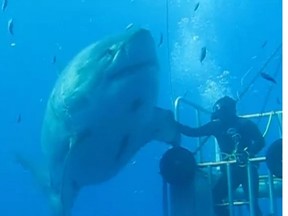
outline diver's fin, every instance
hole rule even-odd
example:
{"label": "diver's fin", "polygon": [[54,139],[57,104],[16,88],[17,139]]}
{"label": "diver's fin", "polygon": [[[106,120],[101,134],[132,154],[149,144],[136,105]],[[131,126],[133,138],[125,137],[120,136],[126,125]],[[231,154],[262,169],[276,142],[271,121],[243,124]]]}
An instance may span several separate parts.
{"label": "diver's fin", "polygon": [[151,124],[151,130],[152,128],[151,135],[151,140],[156,140],[168,143],[174,145],[178,145],[180,144],[181,136],[179,129],[178,131],[177,123],[174,118],[173,112],[172,111],[156,107],[154,109],[154,113]]}

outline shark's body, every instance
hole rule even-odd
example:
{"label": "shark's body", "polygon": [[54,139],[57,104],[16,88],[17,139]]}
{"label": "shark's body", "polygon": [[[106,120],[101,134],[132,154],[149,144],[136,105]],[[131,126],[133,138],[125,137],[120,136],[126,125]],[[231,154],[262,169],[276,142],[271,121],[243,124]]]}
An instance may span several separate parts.
{"label": "shark's body", "polygon": [[174,118],[170,111],[155,107],[158,93],[158,65],[154,42],[148,30],[141,29],[128,31],[115,37],[107,38],[89,46],[79,53],[64,70],[57,81],[48,102],[43,124],[42,137],[42,146],[48,166],[48,178],[46,188],[49,192],[55,215],[60,216],[70,216],[74,201],[80,189],[85,186],[100,183],[113,177],[135,154],[140,148],[153,139],[169,142],[175,142]]}

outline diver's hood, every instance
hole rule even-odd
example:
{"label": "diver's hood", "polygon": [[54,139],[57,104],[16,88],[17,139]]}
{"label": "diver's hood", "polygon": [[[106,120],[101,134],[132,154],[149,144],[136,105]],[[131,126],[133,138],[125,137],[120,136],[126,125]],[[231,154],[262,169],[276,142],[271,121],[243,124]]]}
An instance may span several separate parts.
{"label": "diver's hood", "polygon": [[236,101],[230,97],[226,96],[225,96],[216,101],[216,102],[213,106],[213,111],[211,115],[211,120],[217,120],[215,119],[223,120],[231,118],[236,116]]}

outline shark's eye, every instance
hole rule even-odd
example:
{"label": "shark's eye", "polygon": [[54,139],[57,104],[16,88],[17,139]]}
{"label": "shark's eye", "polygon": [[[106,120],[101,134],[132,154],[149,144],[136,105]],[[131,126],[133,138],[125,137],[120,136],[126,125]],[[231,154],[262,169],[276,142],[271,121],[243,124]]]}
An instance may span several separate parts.
{"label": "shark's eye", "polygon": [[117,43],[119,44],[114,44],[109,47],[106,51],[106,54],[113,56],[113,57],[119,53],[119,52],[123,47],[123,43]]}
{"label": "shark's eye", "polygon": [[116,53],[117,49],[116,45],[113,45],[107,49],[107,54],[114,55]]}
{"label": "shark's eye", "polygon": [[105,50],[102,56],[102,58],[106,59],[105,60],[109,59],[109,60],[113,61],[119,50],[118,50],[116,45],[113,45],[111,46]]}
{"label": "shark's eye", "polygon": [[115,53],[115,51],[114,50],[109,48],[110,49],[107,49],[105,54],[108,56],[109,56],[113,57]]}

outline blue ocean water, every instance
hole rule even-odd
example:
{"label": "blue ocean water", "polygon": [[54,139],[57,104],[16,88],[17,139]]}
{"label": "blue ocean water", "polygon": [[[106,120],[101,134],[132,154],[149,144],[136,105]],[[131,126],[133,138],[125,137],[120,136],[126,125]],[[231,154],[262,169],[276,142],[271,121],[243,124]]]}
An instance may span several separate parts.
{"label": "blue ocean water", "polygon": [[[282,42],[282,0],[245,0],[241,1],[213,0],[165,0],[146,1],[142,0],[97,0],[72,0],[68,1],[44,0],[40,1],[36,0],[25,1],[7,0],[7,7],[0,14],[0,72],[2,76],[0,80],[0,113],[1,117],[0,150],[0,215],[11,216],[49,216],[49,210],[46,199],[29,173],[13,160],[13,153],[17,150],[41,159],[40,138],[41,126],[48,97],[59,74],[73,56],[87,45],[106,36],[124,31],[127,25],[132,23],[150,30],[157,44],[162,43],[157,48],[161,69],[159,106],[173,110],[173,103],[176,97],[185,95],[190,100],[209,110],[216,99],[226,94],[235,98],[245,92],[238,102],[238,114],[248,114],[282,110],[282,50],[276,51]],[[162,215],[162,180],[159,174],[159,160],[167,148],[164,143],[151,142],[140,151],[133,159],[116,177],[105,183],[83,189],[74,206],[73,215],[98,216],[146,215],[157,216]],[[197,123],[193,112],[185,106],[181,111],[181,122],[193,125]],[[266,137],[267,146],[281,136],[278,131],[277,121],[273,121]],[[273,76],[277,84],[268,81],[259,76],[250,86],[251,81],[256,77],[273,53],[275,53],[262,72]],[[260,121],[256,120],[262,132],[266,128],[268,117]],[[269,212],[268,200],[261,200],[261,206],[267,215]],[[202,47],[206,47],[206,56],[202,63],[199,61]],[[195,145],[194,141],[184,139],[185,145],[194,149]],[[13,19],[13,35],[8,30],[9,19]],[[282,211],[281,198],[277,204],[278,216]],[[203,121],[207,120],[207,116],[203,115]],[[265,166],[260,170],[265,173]],[[209,158],[208,147],[206,158]],[[195,9],[197,2],[200,6]],[[265,153],[266,147],[261,154]]]}

